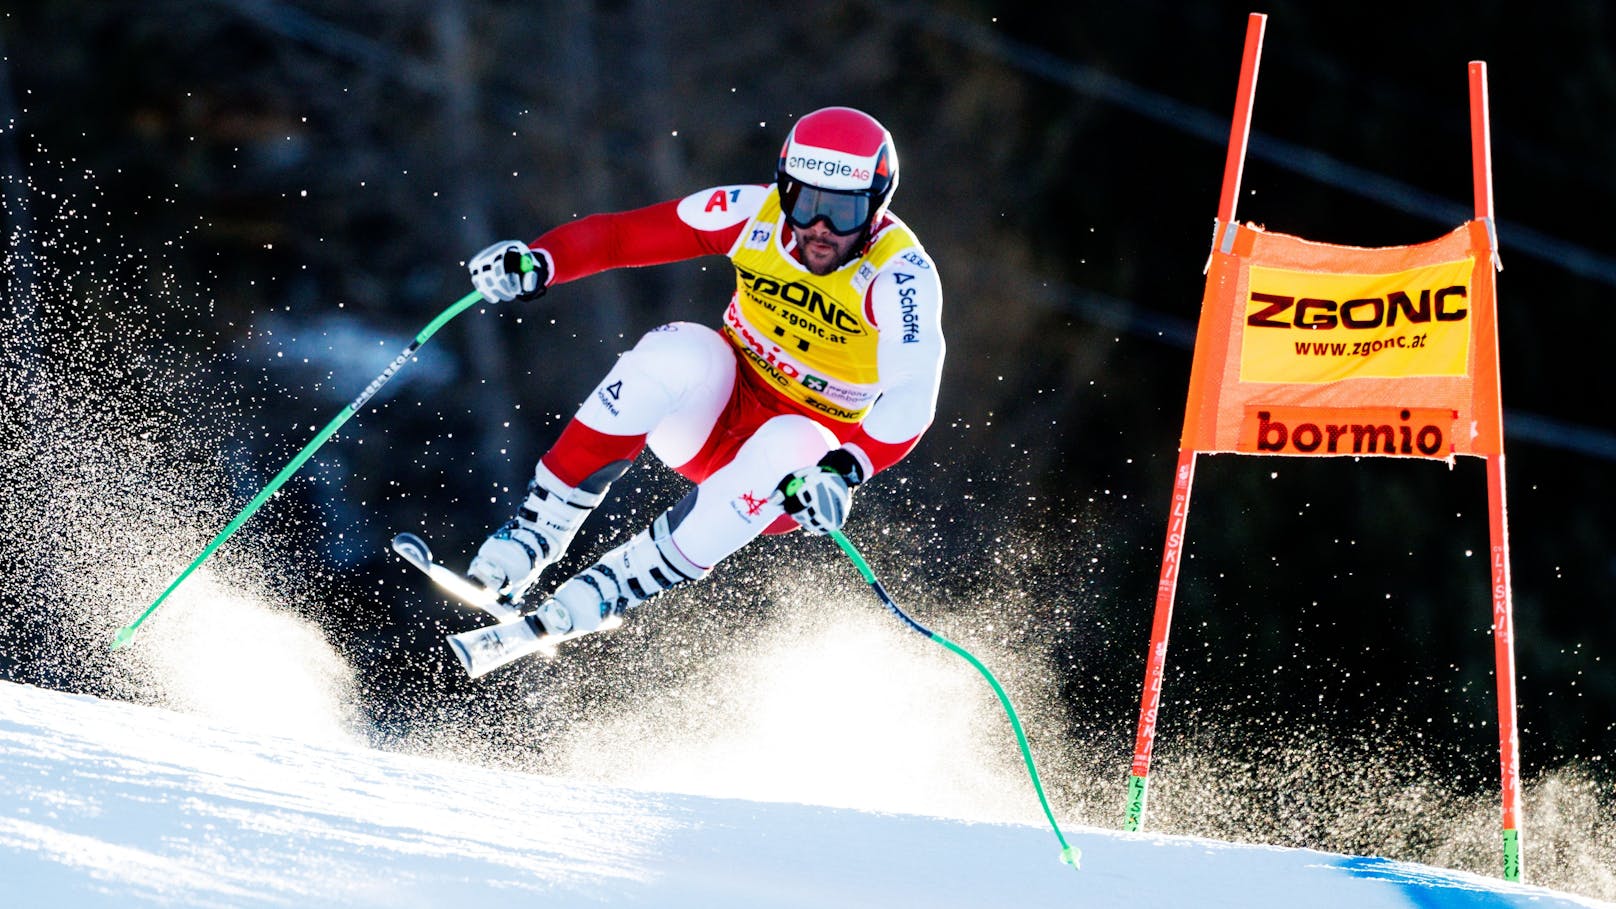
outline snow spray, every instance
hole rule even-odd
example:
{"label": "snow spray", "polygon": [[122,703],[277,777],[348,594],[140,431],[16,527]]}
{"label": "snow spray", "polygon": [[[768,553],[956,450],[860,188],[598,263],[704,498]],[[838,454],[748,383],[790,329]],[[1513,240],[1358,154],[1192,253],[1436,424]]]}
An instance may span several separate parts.
{"label": "snow spray", "polygon": [[187,578],[218,548],[227,540],[322,446],[384,385],[410,360],[419,348],[445,324],[466,309],[483,299],[480,292],[472,291],[443,311],[415,336],[414,340],[368,385],[360,395],[333,418],[207,545],[201,552],[134,621],[118,630],[111,647],[115,650],[126,646],[139,628]]}
{"label": "snow spray", "polygon": [[856,547],[838,530],[830,530],[829,535],[848,556],[864,579],[888,609],[912,629],[966,660],[989,682],[999,699],[1012,726],[1032,784],[1047,819],[1061,847],[1060,861],[1079,869],[1081,853],[1078,847],[1068,843],[1053,814],[1040,781],[1023,728],[1007,694],[993,674],[970,652],[920,623],[902,609],[888,594]]}

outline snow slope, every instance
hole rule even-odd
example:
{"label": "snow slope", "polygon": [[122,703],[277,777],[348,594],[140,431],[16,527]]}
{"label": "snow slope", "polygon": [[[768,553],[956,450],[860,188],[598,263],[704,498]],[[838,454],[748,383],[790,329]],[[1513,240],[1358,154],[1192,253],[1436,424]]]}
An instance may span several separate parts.
{"label": "snow slope", "polygon": [[664,907],[997,906],[1464,907],[1611,907],[1607,903],[1425,866],[1291,849],[1242,846],[1207,840],[1067,828],[1067,834],[1085,853],[1081,871],[1061,864],[1048,827],[982,823],[606,787],[379,751],[340,741],[307,741],[248,731],[176,712],[0,682],[0,902],[7,906],[566,906],[641,905]]}

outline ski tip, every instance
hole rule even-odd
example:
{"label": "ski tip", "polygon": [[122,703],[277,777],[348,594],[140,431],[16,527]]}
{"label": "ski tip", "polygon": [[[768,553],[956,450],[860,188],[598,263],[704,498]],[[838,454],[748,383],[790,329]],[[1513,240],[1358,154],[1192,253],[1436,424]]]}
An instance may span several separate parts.
{"label": "ski tip", "polygon": [[111,649],[115,651],[126,647],[132,640],[135,634],[136,629],[132,626],[124,626],[117,631],[111,644]]}
{"label": "ski tip", "polygon": [[427,570],[432,561],[430,549],[422,539],[413,533],[402,532],[395,535],[391,545],[395,552],[415,566],[423,571]]}

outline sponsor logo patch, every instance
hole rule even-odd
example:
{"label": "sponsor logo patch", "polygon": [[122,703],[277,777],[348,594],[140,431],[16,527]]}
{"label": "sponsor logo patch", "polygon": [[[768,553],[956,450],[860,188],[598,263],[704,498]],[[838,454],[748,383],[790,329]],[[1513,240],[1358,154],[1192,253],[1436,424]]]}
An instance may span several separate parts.
{"label": "sponsor logo patch", "polygon": [[850,282],[853,289],[860,294],[864,294],[876,276],[876,269],[867,261],[860,264]]}
{"label": "sponsor logo patch", "polygon": [[735,513],[748,523],[760,515],[764,507],[768,502],[768,496],[758,497],[750,491],[745,491],[739,496],[732,500],[730,504]]}
{"label": "sponsor logo patch", "polygon": [[680,201],[677,207],[678,216],[685,223],[698,230],[710,231],[721,230],[742,223],[756,213],[766,190],[762,186],[739,185],[718,187],[693,193]]}

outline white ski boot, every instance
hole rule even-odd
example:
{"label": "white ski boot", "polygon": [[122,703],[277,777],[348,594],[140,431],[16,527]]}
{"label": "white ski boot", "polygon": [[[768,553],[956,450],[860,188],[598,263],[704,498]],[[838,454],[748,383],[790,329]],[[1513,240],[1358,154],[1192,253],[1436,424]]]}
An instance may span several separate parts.
{"label": "white ski boot", "polygon": [[487,538],[470,564],[467,574],[508,601],[519,601],[545,568],[561,558],[585,519],[602,500],[609,485],[627,469],[627,462],[618,462],[596,473],[578,487],[567,486],[541,462],[537,465],[523,505],[518,514]]}
{"label": "white ski boot", "polygon": [[663,514],[652,526],[605,554],[598,562],[564,583],[530,613],[480,629],[449,636],[449,641],[471,678],[479,676],[523,656],[537,652],[553,653],[562,641],[620,625],[625,611],[657,594],[684,582],[705,577],[711,569],[697,566],[681,554],[671,540],[667,515]]}
{"label": "white ski boot", "polygon": [[607,620],[621,617],[625,611],[678,584],[705,577],[711,569],[695,565],[680,552],[669,535],[667,514],[663,514],[651,526],[604,555],[592,566],[562,584],[539,608],[549,607],[552,615],[566,614],[572,620],[568,632],[586,633],[597,629]]}

